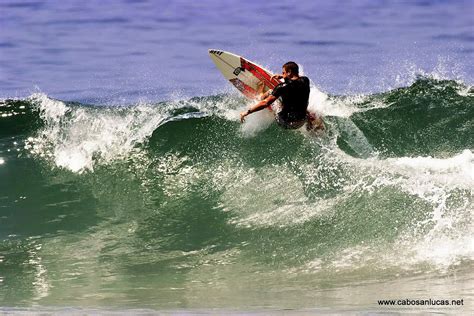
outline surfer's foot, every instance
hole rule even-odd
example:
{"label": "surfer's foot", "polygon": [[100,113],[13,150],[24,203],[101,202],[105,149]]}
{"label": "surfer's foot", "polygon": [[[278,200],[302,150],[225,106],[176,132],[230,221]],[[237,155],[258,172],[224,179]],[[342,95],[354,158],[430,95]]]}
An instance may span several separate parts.
{"label": "surfer's foot", "polygon": [[321,118],[314,114],[308,114],[307,124],[306,127],[308,131],[314,130],[312,131],[323,131],[325,130],[325,126],[323,121]]}

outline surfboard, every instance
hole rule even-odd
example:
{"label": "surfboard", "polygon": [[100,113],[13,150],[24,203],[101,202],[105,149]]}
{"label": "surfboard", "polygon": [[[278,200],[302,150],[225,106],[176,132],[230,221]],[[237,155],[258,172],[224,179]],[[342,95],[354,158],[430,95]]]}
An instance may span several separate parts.
{"label": "surfboard", "polygon": [[255,99],[259,93],[259,84],[263,84],[263,93],[273,88],[281,82],[277,79],[272,79],[273,73],[272,73],[261,66],[238,55],[225,51],[214,49],[209,49],[209,54],[216,66],[221,72],[227,80],[228,80],[245,96],[250,99]]}

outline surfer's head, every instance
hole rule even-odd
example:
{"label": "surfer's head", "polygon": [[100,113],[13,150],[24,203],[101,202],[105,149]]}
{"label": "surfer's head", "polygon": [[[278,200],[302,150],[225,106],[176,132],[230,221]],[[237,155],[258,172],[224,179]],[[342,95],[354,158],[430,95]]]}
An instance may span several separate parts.
{"label": "surfer's head", "polygon": [[299,69],[298,65],[294,62],[293,61],[289,61],[282,66],[282,72],[284,77],[288,77],[297,76],[299,75]]}

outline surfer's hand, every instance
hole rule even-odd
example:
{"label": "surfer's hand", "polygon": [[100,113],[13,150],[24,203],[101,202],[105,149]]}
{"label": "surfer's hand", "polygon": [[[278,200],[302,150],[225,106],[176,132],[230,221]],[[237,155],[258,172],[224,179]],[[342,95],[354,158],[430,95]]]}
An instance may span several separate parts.
{"label": "surfer's hand", "polygon": [[272,76],[271,79],[271,80],[275,79],[279,80],[279,79],[283,78],[283,76],[278,74],[276,74]]}
{"label": "surfer's hand", "polygon": [[240,120],[242,124],[245,120],[245,118],[249,113],[249,111],[244,111],[246,112],[241,112],[240,115]]}

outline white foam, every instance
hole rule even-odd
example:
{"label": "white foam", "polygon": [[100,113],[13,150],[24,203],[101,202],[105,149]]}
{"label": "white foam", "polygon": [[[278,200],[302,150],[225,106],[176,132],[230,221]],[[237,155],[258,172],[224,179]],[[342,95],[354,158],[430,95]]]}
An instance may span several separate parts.
{"label": "white foam", "polygon": [[415,172],[419,175],[432,176],[438,180],[443,180],[443,182],[447,184],[462,183],[474,185],[474,155],[470,150],[466,149],[461,153],[452,157],[444,159],[429,157],[406,157],[390,159],[388,161],[399,168],[398,170],[406,172]]}
{"label": "white foam", "polygon": [[158,109],[142,104],[125,111],[118,109],[99,109],[79,107],[70,107],[61,101],[53,100],[42,94],[35,94],[30,98],[38,103],[40,114],[46,125],[36,137],[27,139],[25,148],[36,154],[51,159],[57,166],[79,173],[88,170],[93,170],[95,161],[100,160],[104,162],[108,162],[123,156],[132,150],[136,144],[144,141],[156,128],[163,120],[164,115]]}
{"label": "white foam", "polygon": [[320,114],[324,116],[328,115],[329,116],[348,117],[358,110],[351,102],[336,101],[335,99],[330,99],[328,95],[322,92],[316,87],[312,87],[310,93],[308,109],[311,112]]}
{"label": "white foam", "polygon": [[451,237],[448,235],[438,236],[435,238],[428,238],[414,245],[413,248],[415,255],[412,260],[414,262],[428,262],[438,267],[447,267],[458,264],[460,263],[462,259],[474,259],[474,238],[473,233],[462,236]]}
{"label": "white foam", "polygon": [[[474,157],[472,152],[467,149],[460,153],[444,159],[429,157],[407,157],[384,159],[351,160],[351,164],[357,164],[361,171],[373,175],[378,174],[376,180],[368,183],[363,177],[355,186],[350,188],[351,191],[362,190],[373,192],[376,188],[393,186],[424,201],[431,206],[431,213],[426,214],[426,220],[415,223],[417,227],[412,227],[400,235],[397,243],[402,248],[409,249],[403,260],[394,257],[388,252],[383,260],[387,261],[394,260],[396,265],[430,263],[437,267],[446,267],[459,262],[463,258],[474,258],[473,235],[474,230],[470,218],[473,207],[470,195],[474,186]],[[418,227],[423,233],[418,237]]]}
{"label": "white foam", "polygon": [[[421,78],[428,78],[436,80],[455,80],[459,85],[464,86],[462,78],[466,77],[463,73],[462,66],[454,60],[448,57],[442,57],[440,56],[432,69],[424,69],[409,61],[395,62],[391,64],[391,69],[388,69],[387,74],[390,78],[386,80],[390,81],[390,84],[384,85],[383,90],[389,90],[400,87],[407,87],[412,85],[417,80]],[[469,90],[461,89],[457,92],[461,95],[465,95]],[[394,73],[391,76],[390,72]]]}
{"label": "white foam", "polygon": [[[274,121],[274,114],[270,111],[265,109],[247,116],[244,122],[241,127],[241,132],[244,137],[251,137],[260,131],[267,129]],[[239,120],[240,118],[240,114],[238,114]],[[242,111],[246,111],[243,108]]]}

